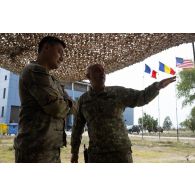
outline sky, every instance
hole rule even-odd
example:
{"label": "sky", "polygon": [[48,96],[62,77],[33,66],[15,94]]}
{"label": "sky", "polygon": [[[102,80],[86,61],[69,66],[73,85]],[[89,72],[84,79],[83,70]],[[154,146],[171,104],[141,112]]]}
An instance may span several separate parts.
{"label": "sky", "polygon": [[[181,97],[180,99],[176,98],[176,83],[179,77],[177,73],[183,69],[176,68],[176,61],[175,57],[180,57],[186,59],[193,59],[193,55],[192,44],[191,43],[187,44],[183,44],[179,46],[171,48],[152,56],[139,63],[134,64],[130,66],[115,72],[108,74],[106,78],[106,86],[112,86],[114,85],[141,90],[152,84],[153,82],[162,80],[162,79],[171,77],[172,75],[158,71],[159,65],[159,61],[167,65],[175,70],[176,72],[177,79],[175,83],[172,83],[165,88],[161,90],[159,96],[157,97],[147,105],[143,106],[143,112],[144,112],[152,116],[156,119],[160,120],[160,124],[162,125],[166,116],[169,116],[175,128],[183,121],[189,116],[191,109],[193,105],[189,106],[182,107],[182,103],[183,99]],[[145,64],[149,65],[151,69],[156,70],[159,74],[157,75],[157,79],[152,78],[148,73],[144,73],[145,68]],[[138,118],[142,117],[142,107],[136,107],[134,110],[134,124],[138,124]],[[177,106],[177,113],[176,110],[176,104]],[[176,122],[178,118],[178,123]]]}

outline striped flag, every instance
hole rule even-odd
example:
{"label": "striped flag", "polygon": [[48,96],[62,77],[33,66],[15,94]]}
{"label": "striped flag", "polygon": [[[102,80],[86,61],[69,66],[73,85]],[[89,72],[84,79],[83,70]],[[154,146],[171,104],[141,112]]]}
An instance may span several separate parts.
{"label": "striped flag", "polygon": [[157,77],[156,76],[157,72],[155,70],[151,70],[151,69],[146,63],[145,66],[145,71],[143,71],[151,75],[151,77],[156,79]]}
{"label": "striped flag", "polygon": [[175,71],[170,67],[166,65],[161,62],[159,62],[159,70],[166,73],[173,75],[175,75]]}
{"label": "striped flag", "polygon": [[194,64],[193,64],[192,60],[180,58],[178,57],[176,57],[176,67],[185,69],[190,68],[194,68]]}

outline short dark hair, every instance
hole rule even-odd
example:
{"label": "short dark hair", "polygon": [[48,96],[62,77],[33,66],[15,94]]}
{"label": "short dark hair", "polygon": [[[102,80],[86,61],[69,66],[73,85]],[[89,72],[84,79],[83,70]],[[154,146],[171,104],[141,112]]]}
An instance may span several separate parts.
{"label": "short dark hair", "polygon": [[51,36],[47,36],[45,37],[39,42],[38,49],[38,53],[40,53],[45,43],[52,45],[57,44],[61,44],[63,47],[64,49],[66,47],[66,43],[65,45],[64,41],[61,40],[56,37]]}

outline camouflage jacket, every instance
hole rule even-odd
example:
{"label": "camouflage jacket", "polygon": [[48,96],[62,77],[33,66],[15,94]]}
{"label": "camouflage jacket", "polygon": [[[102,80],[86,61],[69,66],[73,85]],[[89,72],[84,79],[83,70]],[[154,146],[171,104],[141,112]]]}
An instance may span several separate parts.
{"label": "camouflage jacket", "polygon": [[19,130],[17,135],[14,141],[14,147],[21,150],[30,149],[35,150],[59,148],[59,147],[63,146],[65,136],[64,127],[64,121],[69,109],[67,101],[64,101],[64,96],[68,96],[63,90],[60,84],[54,77],[50,75],[46,68],[33,62],[24,68],[20,76],[19,85],[19,92],[21,103],[21,108],[19,118]]}
{"label": "camouflage jacket", "polygon": [[123,113],[126,107],[131,107],[142,106],[148,103],[158,95],[159,91],[156,86],[156,83],[152,84],[152,85],[141,91],[122,87],[118,86],[109,87],[105,87],[103,91],[97,94],[92,89],[81,96],[78,102],[78,109],[74,123],[71,138],[71,153],[78,154],[84,127],[86,123],[88,127],[89,143],[89,152],[98,153],[108,152],[115,151],[120,151],[131,148],[131,144],[126,127],[125,126],[123,118]]}

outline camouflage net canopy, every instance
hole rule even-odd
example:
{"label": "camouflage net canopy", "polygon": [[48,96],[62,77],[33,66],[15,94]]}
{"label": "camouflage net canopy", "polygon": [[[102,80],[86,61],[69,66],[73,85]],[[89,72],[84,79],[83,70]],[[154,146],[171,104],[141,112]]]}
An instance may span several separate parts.
{"label": "camouflage net canopy", "polygon": [[85,79],[85,75],[86,67],[95,63],[101,63],[105,68],[106,73],[110,73],[115,71],[142,61],[147,58],[164,50],[181,44],[195,41],[195,33],[190,33],[186,34],[182,33],[157,33],[153,34],[145,33],[119,33],[92,33],[88,34],[82,33],[75,34],[59,33],[19,33],[17,34],[9,33],[0,34],[0,67],[4,68],[15,73],[20,73],[24,66],[32,60],[36,60],[37,56],[37,47],[39,42],[43,37],[48,35],[55,36],[61,39],[66,43],[67,47],[65,51],[64,61],[58,69],[52,72],[57,78],[66,81],[79,81]]}

